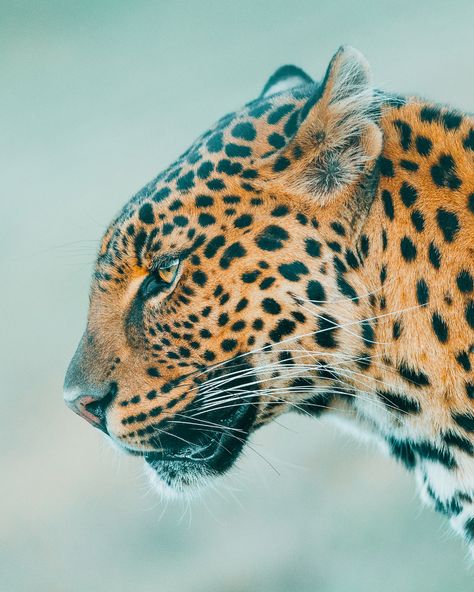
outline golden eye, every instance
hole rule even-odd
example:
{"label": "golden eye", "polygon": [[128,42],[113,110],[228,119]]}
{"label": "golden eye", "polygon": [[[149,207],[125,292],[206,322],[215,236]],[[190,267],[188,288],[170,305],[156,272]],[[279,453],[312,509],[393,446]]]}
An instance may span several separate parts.
{"label": "golden eye", "polygon": [[165,262],[158,267],[155,272],[159,279],[163,282],[168,284],[172,284],[176,278],[179,268],[180,263],[179,259],[173,259]]}

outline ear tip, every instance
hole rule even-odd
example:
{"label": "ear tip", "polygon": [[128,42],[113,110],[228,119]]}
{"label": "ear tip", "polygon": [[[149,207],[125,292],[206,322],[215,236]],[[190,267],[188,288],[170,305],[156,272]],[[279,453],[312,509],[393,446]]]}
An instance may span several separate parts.
{"label": "ear tip", "polygon": [[368,69],[368,61],[364,54],[360,50],[349,44],[342,44],[338,49],[334,57],[342,58],[346,62],[356,62],[361,64]]}

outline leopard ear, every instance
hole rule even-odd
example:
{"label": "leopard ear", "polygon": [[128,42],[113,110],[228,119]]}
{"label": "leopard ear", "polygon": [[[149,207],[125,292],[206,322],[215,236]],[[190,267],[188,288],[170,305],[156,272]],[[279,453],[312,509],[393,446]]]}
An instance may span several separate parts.
{"label": "leopard ear", "polygon": [[303,85],[313,83],[312,78],[305,72],[301,69],[293,65],[284,65],[277,69],[270,78],[269,78],[262,91],[259,98],[267,98],[273,95],[281,93]]}
{"label": "leopard ear", "polygon": [[374,164],[382,149],[382,132],[377,123],[377,99],[372,86],[369,66],[362,54],[351,47],[342,46],[332,59],[321,84],[307,100],[301,109],[296,133],[290,142],[275,156],[271,165],[274,181],[284,189],[294,193],[310,195],[323,204],[349,191]]}

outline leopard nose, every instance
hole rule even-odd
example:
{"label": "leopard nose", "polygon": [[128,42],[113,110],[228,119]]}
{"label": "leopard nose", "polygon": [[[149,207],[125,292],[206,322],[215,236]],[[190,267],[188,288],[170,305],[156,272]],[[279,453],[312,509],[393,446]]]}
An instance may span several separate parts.
{"label": "leopard nose", "polygon": [[86,356],[83,355],[82,346],[83,342],[81,342],[68,368],[64,383],[64,400],[67,406],[94,426],[107,433],[106,417],[107,409],[116,396],[118,389],[116,382],[101,382],[93,380],[90,374],[87,370]]}
{"label": "leopard nose", "polygon": [[76,413],[94,426],[108,434],[106,420],[107,409],[115,397],[117,392],[117,384],[113,382],[101,387],[93,386],[89,385],[83,388],[76,387],[68,388],[65,384],[64,393],[64,399],[67,406]]}

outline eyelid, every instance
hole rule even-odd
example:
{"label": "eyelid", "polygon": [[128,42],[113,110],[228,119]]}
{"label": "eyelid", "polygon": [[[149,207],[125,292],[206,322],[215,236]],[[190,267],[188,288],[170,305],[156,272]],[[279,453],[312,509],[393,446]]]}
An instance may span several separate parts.
{"label": "eyelid", "polygon": [[168,269],[171,267],[176,266],[180,264],[180,259],[178,258],[172,258],[174,259],[166,260],[162,263],[158,265],[157,269]]}
{"label": "eyelid", "polygon": [[160,269],[165,269],[170,267],[177,263],[179,264],[183,261],[179,255],[172,254],[172,255],[163,256],[158,258],[157,260],[153,262],[149,269],[149,273],[153,273]]}

